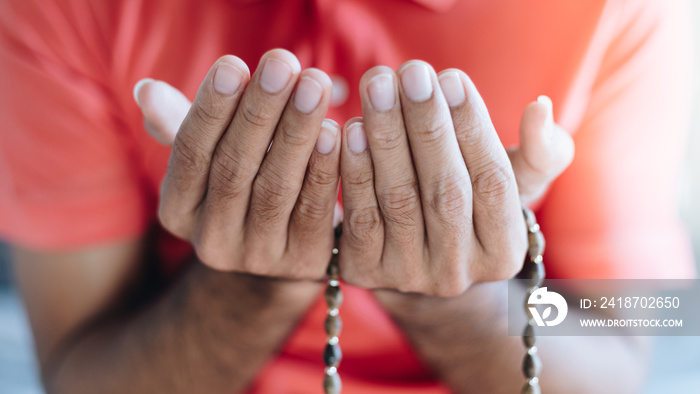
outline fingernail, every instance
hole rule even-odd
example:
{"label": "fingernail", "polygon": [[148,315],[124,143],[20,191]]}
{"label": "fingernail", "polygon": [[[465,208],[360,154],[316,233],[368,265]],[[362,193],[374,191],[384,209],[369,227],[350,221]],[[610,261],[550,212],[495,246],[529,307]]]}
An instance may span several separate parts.
{"label": "fingernail", "polygon": [[553,109],[553,104],[551,100],[548,96],[544,95],[540,95],[537,99],[538,103],[542,104],[546,106],[548,110],[547,117],[544,124],[544,131],[545,137],[550,138],[552,137],[554,132]]}
{"label": "fingernail", "polygon": [[348,146],[353,153],[359,154],[363,152],[367,149],[368,144],[366,134],[362,123],[356,122],[349,126],[348,130],[348,134],[347,138]]}
{"label": "fingernail", "polygon": [[395,93],[392,74],[380,74],[373,77],[370,81],[368,87],[369,98],[373,107],[377,110],[382,111],[386,111],[393,108],[395,103]]}
{"label": "fingernail", "polygon": [[465,99],[465,92],[463,84],[457,72],[451,71],[440,76],[439,80],[441,88],[447,102],[450,107],[456,107],[462,104]]}
{"label": "fingernail", "polygon": [[292,76],[292,70],[290,66],[279,60],[272,58],[266,60],[260,75],[260,84],[263,89],[264,90],[269,93],[277,93],[284,89],[287,85]]}
{"label": "fingernail", "polygon": [[417,63],[415,64],[411,64],[404,68],[401,73],[401,82],[405,93],[411,101],[421,102],[427,100],[432,96],[433,90],[429,68],[423,64]]}
{"label": "fingernail", "polygon": [[236,92],[241,84],[242,76],[236,67],[226,63],[222,62],[218,64],[213,81],[215,90],[224,95],[230,95]]}
{"label": "fingernail", "polygon": [[317,107],[321,99],[323,93],[323,89],[320,83],[309,77],[302,77],[297,86],[294,99],[294,105],[300,112],[309,113]]}
{"label": "fingernail", "polygon": [[537,101],[542,104],[546,106],[550,111],[550,113],[551,113],[553,106],[551,99],[547,96],[545,95],[541,95],[537,97]]}
{"label": "fingernail", "polygon": [[137,82],[134,86],[133,93],[134,99],[138,106],[140,107],[140,103],[138,97],[140,91],[142,87],[146,84],[155,81],[151,78],[144,78]]}
{"label": "fingernail", "polygon": [[329,120],[324,120],[321,129],[320,133],[318,137],[316,145],[316,149],[319,153],[323,154],[327,154],[333,151],[335,147],[337,139],[338,130],[338,126],[336,122],[331,123]]}

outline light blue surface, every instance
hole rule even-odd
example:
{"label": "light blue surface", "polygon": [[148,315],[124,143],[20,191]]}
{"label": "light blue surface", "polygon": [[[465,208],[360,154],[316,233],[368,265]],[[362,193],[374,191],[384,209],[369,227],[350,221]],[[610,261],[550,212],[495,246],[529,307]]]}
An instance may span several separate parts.
{"label": "light blue surface", "polygon": [[0,394],[39,394],[43,392],[38,382],[30,332],[25,314],[16,294],[7,286],[0,285]]}
{"label": "light blue surface", "polygon": [[[25,314],[16,293],[6,286],[0,285],[0,394],[40,394],[44,393],[39,384],[33,354],[31,337]],[[658,337],[656,342],[649,382],[643,394],[700,394],[700,337]]]}
{"label": "light blue surface", "polygon": [[650,372],[650,380],[643,394],[695,394],[700,393],[700,337],[657,337]]}

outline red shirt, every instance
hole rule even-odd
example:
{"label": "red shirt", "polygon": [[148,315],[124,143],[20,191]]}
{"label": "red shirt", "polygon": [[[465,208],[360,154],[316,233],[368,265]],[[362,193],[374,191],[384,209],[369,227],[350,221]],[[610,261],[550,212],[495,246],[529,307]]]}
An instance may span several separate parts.
{"label": "red shirt", "polygon": [[[527,103],[544,93],[553,99],[556,121],[574,135],[577,152],[573,164],[552,186],[537,212],[548,243],[545,259],[550,278],[684,278],[694,274],[688,239],[676,213],[675,194],[689,116],[690,75],[689,14],[685,1],[593,0],[576,2],[555,0],[314,0],[179,0],[49,1],[27,0],[0,2],[0,236],[17,245],[48,250],[75,248],[140,236],[155,223],[159,183],[164,174],[170,150],[148,138],[131,93],[135,83],[146,76],[167,81],[192,97],[211,64],[224,53],[236,54],[252,66],[269,49],[282,46],[298,55],[303,67],[319,67],[349,85],[348,98],[330,110],[328,116],[340,122],[361,114],[357,88],[362,73],[380,63],[394,68],[415,57],[429,62],[438,70],[454,66],[468,73],[482,94],[504,145],[517,144],[520,115]],[[431,393],[447,391],[423,367],[407,342],[367,291],[346,286],[346,301],[342,310],[345,327],[342,337],[344,359],[341,369],[345,392],[376,392]],[[325,309],[319,298],[281,352],[260,374],[250,393],[312,392],[319,388],[322,375],[323,321]],[[167,239],[161,253],[175,266],[185,253]]]}

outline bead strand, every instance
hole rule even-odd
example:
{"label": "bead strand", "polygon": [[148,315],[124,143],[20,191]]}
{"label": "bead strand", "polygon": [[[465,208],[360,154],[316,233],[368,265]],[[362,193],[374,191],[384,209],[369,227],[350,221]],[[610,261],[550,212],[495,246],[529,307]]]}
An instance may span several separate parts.
{"label": "bead strand", "polygon": [[525,299],[524,309],[526,314],[529,319],[524,329],[522,336],[523,343],[526,348],[526,353],[523,360],[522,371],[527,380],[521,392],[523,394],[541,394],[541,390],[539,384],[539,377],[542,367],[542,362],[537,352],[535,332],[535,322],[528,307],[528,302],[529,296],[541,286],[545,277],[545,271],[543,263],[543,255],[545,244],[545,240],[533,212],[527,208],[523,208],[528,234],[528,249],[525,264],[521,273],[520,277],[527,280],[528,287]]}
{"label": "bead strand", "polygon": [[342,390],[342,383],[337,370],[339,364],[342,359],[342,352],[338,343],[339,341],[338,337],[342,328],[342,321],[339,315],[339,309],[343,300],[343,295],[339,285],[339,264],[338,266],[339,242],[340,236],[342,232],[342,224],[335,229],[335,244],[327,272],[328,280],[325,292],[325,299],[328,309],[327,316],[324,324],[327,337],[327,342],[323,354],[323,360],[326,367],[323,385],[325,394],[340,394]]}

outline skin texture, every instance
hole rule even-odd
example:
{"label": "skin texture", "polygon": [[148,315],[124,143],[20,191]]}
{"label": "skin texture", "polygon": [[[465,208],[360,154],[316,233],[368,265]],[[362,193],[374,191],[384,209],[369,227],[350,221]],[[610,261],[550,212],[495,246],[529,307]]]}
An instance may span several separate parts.
{"label": "skin texture", "polygon": [[[401,294],[385,290],[375,290],[375,296],[390,313],[425,362],[457,393],[487,392],[492,393],[519,393],[524,383],[521,370],[524,348],[520,337],[508,336],[507,305],[507,282],[476,283],[460,296],[448,298]],[[638,393],[642,387],[649,348],[647,338],[618,336],[624,334],[620,329],[609,329],[609,337],[538,337],[536,344],[544,366],[539,380],[544,393]],[[602,317],[596,314],[582,314],[572,310],[567,318],[573,319]]]}
{"label": "skin texture", "polygon": [[[194,264],[174,283],[151,299],[139,298],[133,303],[124,303],[137,288],[153,288],[153,279],[144,277],[147,265],[157,263],[148,259],[147,240],[127,241],[90,250],[51,254],[16,249],[17,270],[37,341],[45,384],[50,393],[86,393],[221,392],[242,390],[284,340],[321,290],[320,282],[278,280],[239,272],[274,273],[294,277],[322,277],[331,254],[340,147],[337,123],[323,120],[330,96],[330,79],[319,70],[300,70],[297,59],[289,52],[275,49],[262,57],[261,65],[273,58],[277,69],[292,73],[279,91],[272,94],[263,90],[259,71],[250,78],[246,64],[230,55],[219,59],[206,76],[174,142],[173,151],[162,190],[159,214],[164,227],[193,243],[202,262]],[[318,86],[321,96],[317,106],[309,112],[300,112],[294,104],[303,78]],[[216,90],[216,76],[221,67],[231,67],[239,79],[238,87],[222,94]],[[322,128],[334,137],[333,149],[325,154],[314,148]],[[221,246],[226,238],[245,242],[246,250]],[[145,106],[156,99],[144,87],[138,102]],[[246,154],[245,165],[236,166],[237,154]],[[274,134],[275,144],[265,156]],[[150,128],[162,125],[154,118]],[[223,272],[237,268],[238,273]]]}
{"label": "skin texture", "polygon": [[[180,130],[174,140],[169,167],[162,185],[159,217],[164,227],[174,234],[192,242],[201,262],[215,269],[289,278],[319,278],[323,276],[332,246],[332,220],[338,181],[337,171],[338,149],[334,149],[330,158],[320,156],[306,178],[306,170],[320,132],[331,94],[331,79],[320,70],[310,69],[301,72],[298,60],[289,52],[277,50],[263,56],[258,71],[247,85],[248,69],[240,59],[230,56],[222,57],[210,72],[211,84],[203,84]],[[293,92],[297,80],[299,89],[303,86],[321,95],[311,112],[305,113],[297,108],[299,90]],[[222,69],[232,70],[239,82],[231,94],[221,94],[216,90],[217,78]],[[279,91],[266,92],[263,76],[269,77],[281,74],[272,80],[279,84]],[[324,126],[338,134],[337,124],[327,120]]]}
{"label": "skin texture", "polygon": [[[215,271],[201,264],[194,264],[164,293],[149,302],[125,303],[125,299],[142,280],[132,272],[144,265],[140,259],[117,260],[118,256],[136,256],[141,249],[135,241],[100,247],[92,251],[49,255],[20,250],[16,252],[17,269],[37,344],[44,383],[48,393],[156,393],[237,392],[243,390],[262,366],[284,341],[321,289],[319,283],[277,280],[243,274]],[[112,265],[111,275],[94,272],[96,267],[108,263]]]}
{"label": "skin texture", "polygon": [[[17,249],[18,272],[34,329],[46,385],[51,393],[130,392],[220,392],[242,390],[283,341],[317,295],[330,252],[337,186],[341,175],[345,208],[340,260],[344,280],[376,291],[375,295],[408,336],[420,356],[457,392],[515,393],[523,382],[519,369],[523,349],[518,338],[506,336],[505,281],[519,270],[527,243],[520,205],[538,198],[573,159],[573,141],[552,121],[551,103],[544,99],[526,106],[521,125],[522,146],[507,151],[501,145],[484,104],[467,75],[457,69],[437,73],[426,63],[411,60],[396,71],[381,66],[369,70],[360,83],[363,114],[347,122],[339,132],[336,122],[324,119],[330,95],[330,80],[321,70],[302,70],[290,52],[275,49],[264,55],[253,77],[240,59],[228,55],[218,60],[204,80],[193,105],[164,81],[141,83],[135,94],[151,135],[174,148],[162,188],[159,217],[166,229],[194,244],[199,260],[164,290],[126,302],[124,296],[154,281],[145,275],[147,240],[136,240],[58,255]],[[542,374],[543,389],[553,392],[630,392],[641,382],[645,345],[622,337],[540,338],[538,344],[547,371]],[[93,265],[110,260],[110,270],[95,270]],[[316,107],[309,104],[314,90],[321,93]],[[215,76],[226,67],[228,85]],[[605,361],[596,357],[602,348],[606,351]],[[273,72],[259,71],[271,63]],[[174,119],[184,119],[178,131]]]}
{"label": "skin texture", "polygon": [[[455,109],[455,123],[440,89],[437,76],[430,66],[422,62],[408,62],[401,67],[397,75],[390,69],[379,67],[370,70],[360,82],[364,120],[354,119],[346,124],[346,131],[363,122],[370,148],[358,155],[348,148],[342,151],[341,171],[345,217],[340,259],[341,271],[348,282],[370,288],[393,288],[401,291],[453,297],[462,293],[475,281],[505,280],[519,271],[527,244],[515,178],[507,156],[488,117],[481,112],[483,105],[474,88],[469,93],[470,103]],[[390,78],[394,85],[395,104],[385,111],[376,110],[367,94],[378,77]],[[410,86],[421,78],[431,91],[424,101],[417,101],[409,97],[404,86]],[[459,78],[457,84],[468,80],[465,74],[453,71]]]}

